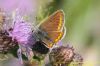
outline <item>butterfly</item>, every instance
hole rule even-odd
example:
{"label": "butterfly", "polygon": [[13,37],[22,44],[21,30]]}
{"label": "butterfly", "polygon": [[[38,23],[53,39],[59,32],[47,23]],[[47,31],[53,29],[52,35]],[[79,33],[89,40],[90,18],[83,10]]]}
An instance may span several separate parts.
{"label": "butterfly", "polygon": [[[55,45],[53,44],[56,44],[61,38],[62,40],[62,36],[63,37],[65,32],[64,23],[64,14],[62,10],[59,10],[57,11],[50,16],[48,17],[50,18],[47,18],[42,22],[39,24],[39,29],[43,32],[41,33],[42,35],[44,31],[44,33],[48,34],[43,37],[47,37],[42,40],[45,44],[46,47],[51,48]],[[49,39],[49,40],[48,41],[48,39]]]}
{"label": "butterfly", "polygon": [[34,55],[34,54],[33,50],[40,53],[44,54],[48,53],[49,49],[53,47],[53,46],[57,44],[57,42],[63,38],[65,34],[66,30],[65,32],[64,23],[64,12],[61,10],[57,10],[57,11],[41,22],[39,25],[35,26],[34,27],[32,30],[32,26],[34,26],[28,23],[30,22],[26,22],[20,15],[15,16],[13,20],[14,24],[13,22],[13,26],[12,29],[14,30],[9,31],[9,35],[14,39],[11,40],[16,39],[18,42],[19,47],[18,52],[18,56],[22,64],[22,53],[27,57],[28,57],[29,60],[31,60]]}

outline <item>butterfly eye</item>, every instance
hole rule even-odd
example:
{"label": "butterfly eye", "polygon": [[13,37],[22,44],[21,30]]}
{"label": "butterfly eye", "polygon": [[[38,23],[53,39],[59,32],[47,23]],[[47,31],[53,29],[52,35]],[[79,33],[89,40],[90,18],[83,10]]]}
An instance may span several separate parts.
{"label": "butterfly eye", "polygon": [[13,29],[14,28],[10,28],[9,31],[12,31]]}

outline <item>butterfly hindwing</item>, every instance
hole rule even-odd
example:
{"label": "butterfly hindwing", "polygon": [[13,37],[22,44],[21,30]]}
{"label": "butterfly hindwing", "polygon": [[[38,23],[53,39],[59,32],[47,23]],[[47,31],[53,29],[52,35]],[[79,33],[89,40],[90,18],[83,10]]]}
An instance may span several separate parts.
{"label": "butterfly hindwing", "polygon": [[51,41],[48,40],[44,41],[47,45],[47,47],[51,48],[55,43],[56,45],[56,41],[57,42],[62,38],[63,34],[63,32],[48,32],[49,36],[51,40]]}

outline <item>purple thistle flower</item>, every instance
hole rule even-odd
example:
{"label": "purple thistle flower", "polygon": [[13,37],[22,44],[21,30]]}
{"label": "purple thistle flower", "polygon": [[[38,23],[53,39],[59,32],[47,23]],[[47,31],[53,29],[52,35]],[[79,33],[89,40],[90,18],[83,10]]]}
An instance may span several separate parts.
{"label": "purple thistle flower", "polygon": [[[14,17],[13,26],[13,28],[9,31],[8,31],[10,36],[12,37],[12,40],[15,39],[17,40],[19,47],[18,52],[17,50],[18,57],[22,65],[23,62],[22,59],[22,52],[30,61],[32,59],[33,55],[32,48],[31,47],[33,43],[34,45],[34,37],[32,37],[32,30],[31,25],[27,22],[24,21],[21,16],[18,15]],[[31,40],[30,41],[30,39],[31,39]]]}
{"label": "purple thistle flower", "polygon": [[18,41],[19,44],[27,44],[28,43],[28,39],[30,36],[32,32],[31,25],[23,20],[21,20],[23,19],[19,16],[18,15],[14,21],[14,23],[13,30],[8,33],[10,33],[10,37],[11,36]]}

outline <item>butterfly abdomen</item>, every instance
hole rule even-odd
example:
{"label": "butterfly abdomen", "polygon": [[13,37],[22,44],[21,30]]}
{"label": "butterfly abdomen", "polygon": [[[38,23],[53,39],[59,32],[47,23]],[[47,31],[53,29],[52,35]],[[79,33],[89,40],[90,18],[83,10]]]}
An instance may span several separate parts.
{"label": "butterfly abdomen", "polygon": [[49,52],[49,48],[46,47],[44,43],[45,42],[40,41],[37,41],[33,46],[33,51],[35,51],[41,54],[47,54]]}

